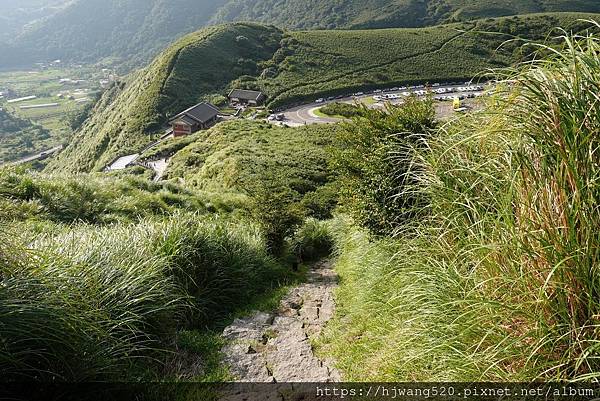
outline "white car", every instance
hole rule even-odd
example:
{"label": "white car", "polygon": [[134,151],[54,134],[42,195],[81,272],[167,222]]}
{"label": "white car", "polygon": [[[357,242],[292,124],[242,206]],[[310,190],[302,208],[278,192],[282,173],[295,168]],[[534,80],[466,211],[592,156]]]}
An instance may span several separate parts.
{"label": "white car", "polygon": [[320,98],[316,100],[315,103],[322,103],[326,100],[324,98]]}

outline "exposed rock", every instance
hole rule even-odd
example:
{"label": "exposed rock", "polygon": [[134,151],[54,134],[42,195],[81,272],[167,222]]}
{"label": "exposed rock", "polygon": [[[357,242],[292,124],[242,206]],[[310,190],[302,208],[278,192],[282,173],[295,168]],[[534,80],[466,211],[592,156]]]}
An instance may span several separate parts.
{"label": "exposed rock", "polygon": [[243,319],[238,319],[223,331],[223,337],[229,341],[222,351],[233,376],[240,382],[323,382],[341,381],[341,376],[330,361],[323,361],[315,356],[310,342],[319,336],[327,322],[333,317],[335,306],[332,291],[337,285],[337,277],[329,262],[319,262],[309,273],[308,282],[291,290],[281,302],[278,310],[271,314],[258,313]]}

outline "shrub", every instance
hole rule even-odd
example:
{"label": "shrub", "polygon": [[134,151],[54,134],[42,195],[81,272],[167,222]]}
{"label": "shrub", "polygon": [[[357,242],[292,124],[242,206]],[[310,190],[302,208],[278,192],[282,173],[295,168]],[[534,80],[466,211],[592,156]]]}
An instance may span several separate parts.
{"label": "shrub", "polygon": [[332,253],[334,244],[333,239],[330,234],[328,226],[326,222],[316,220],[311,218],[306,220],[302,226],[296,231],[291,239],[291,245],[290,247],[292,252],[300,262],[309,262],[318,260],[319,258],[328,256]]}
{"label": "shrub", "polygon": [[306,212],[307,216],[322,220],[326,220],[333,217],[333,212],[338,205],[339,191],[339,186],[337,182],[331,182],[327,184],[319,187],[315,191],[305,194],[301,202],[301,206]]}
{"label": "shrub", "polygon": [[600,44],[596,37],[564,37],[560,51],[542,46],[543,52],[552,56],[499,73],[500,80],[496,95],[486,102],[486,111],[472,114],[453,122],[427,141],[427,148],[418,148],[415,160],[420,166],[420,187],[427,197],[429,213],[412,222],[410,235],[404,233],[396,238],[374,241],[363,231],[343,233],[344,225],[333,228],[341,254],[338,269],[341,279],[339,316],[329,330],[324,346],[338,356],[348,379],[386,380],[511,381],[552,380],[585,381],[600,378],[598,343],[598,317],[600,313],[598,264],[600,247],[597,181],[600,177],[597,134],[600,130],[597,95],[600,89]]}
{"label": "shrub", "polygon": [[266,238],[268,248],[274,255],[281,255],[284,250],[285,240],[302,222],[304,218],[304,212],[298,202],[299,194],[286,185],[283,177],[275,176],[259,184],[254,190],[252,195],[254,204],[252,211],[252,216],[259,224]]}
{"label": "shrub", "polygon": [[[431,100],[421,101],[411,97],[403,106],[382,111],[374,110],[364,110],[364,116],[344,125],[344,129],[339,136],[339,147],[333,150],[332,163],[334,169],[338,171],[342,187],[341,201],[346,210],[359,223],[377,234],[390,234],[399,227],[401,223],[414,216],[416,208],[422,201],[418,196],[407,196],[406,189],[414,184],[414,166],[411,159],[414,147],[422,144],[435,127],[435,115]],[[403,197],[396,196],[401,192],[405,193]]]}
{"label": "shrub", "polygon": [[349,118],[355,117],[363,115],[364,107],[360,107],[356,105],[345,103],[333,102],[335,103],[330,103],[320,109],[321,112],[327,115],[334,116],[340,116],[344,117]]}

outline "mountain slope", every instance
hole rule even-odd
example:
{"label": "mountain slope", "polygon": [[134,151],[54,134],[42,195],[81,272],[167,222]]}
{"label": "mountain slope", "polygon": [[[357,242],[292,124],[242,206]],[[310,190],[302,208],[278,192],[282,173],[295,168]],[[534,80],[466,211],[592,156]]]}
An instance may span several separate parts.
{"label": "mountain slope", "polygon": [[252,24],[238,24],[207,28],[184,37],[164,52],[147,68],[133,74],[126,83],[117,84],[104,94],[92,116],[76,134],[72,142],[55,164],[71,171],[100,170],[116,156],[138,150],[150,141],[170,116],[202,100],[206,95],[220,91],[230,82],[244,75],[255,75],[259,72],[257,62],[270,59],[278,47],[283,33],[275,28]]}
{"label": "mountain slope", "polygon": [[487,17],[497,17],[529,13],[552,12],[600,12],[600,3],[592,0],[573,1],[569,0],[476,0],[331,0],[327,1],[317,0],[231,0],[213,17],[213,22],[218,22],[248,20],[271,23],[290,28],[313,29],[358,28],[415,27],[458,21],[470,20]]}
{"label": "mountain slope", "polygon": [[[420,27],[444,23],[518,14],[561,11],[582,12],[600,12],[600,4],[595,0],[424,0],[70,0],[62,11],[50,13],[51,17],[33,25],[9,42],[0,38],[0,54],[8,56],[0,58],[0,67],[19,66],[33,62],[54,59],[72,60],[79,62],[94,62],[106,58],[129,70],[147,62],[176,38],[206,26],[235,21],[252,21],[272,24],[289,29],[341,28],[359,29],[397,27]],[[0,19],[17,20],[15,0],[11,0],[4,12],[0,4]],[[67,0],[26,0],[25,4],[41,4],[64,5]]]}
{"label": "mountain slope", "polygon": [[57,145],[57,140],[51,136],[49,131],[30,122],[32,121],[22,119],[12,115],[0,108],[0,164],[6,162],[14,161]]}
{"label": "mountain slope", "polygon": [[4,0],[0,2],[0,41],[8,40],[18,34],[25,29],[31,24],[54,15],[69,4],[72,0]]}
{"label": "mountain slope", "polygon": [[45,22],[25,32],[10,43],[11,47],[24,53],[13,59],[7,58],[4,63],[12,62],[16,64],[33,61],[58,58],[83,62],[94,62],[107,57],[114,57],[130,66],[138,65],[148,60],[158,51],[183,34],[192,32],[205,25],[218,8],[225,0],[78,0]]}
{"label": "mountain slope", "polygon": [[[506,66],[522,57],[519,46],[514,42],[497,51],[500,44],[514,35],[536,40],[542,40],[553,27],[570,25],[584,14],[542,14],[523,18],[504,18],[426,28],[353,31],[328,31],[284,32],[274,27],[246,23],[207,28],[184,38],[159,56],[149,67],[130,76],[127,84],[114,87],[104,95],[94,113],[60,157],[52,162],[51,169],[75,172],[100,170],[116,157],[138,152],[160,134],[161,128],[169,117],[203,99],[225,94],[232,86],[262,89],[269,97],[270,106],[276,107],[322,96],[403,83],[469,79],[489,68]],[[483,35],[482,31],[504,32],[508,35]]]}

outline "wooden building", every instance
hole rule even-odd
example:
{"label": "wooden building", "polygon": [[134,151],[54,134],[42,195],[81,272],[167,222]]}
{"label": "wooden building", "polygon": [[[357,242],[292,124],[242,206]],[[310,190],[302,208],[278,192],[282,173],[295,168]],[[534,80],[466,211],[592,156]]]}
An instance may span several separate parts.
{"label": "wooden building", "polygon": [[230,92],[228,98],[232,104],[237,104],[255,106],[261,105],[265,101],[266,97],[262,92],[258,91],[246,90],[239,89],[235,89]]}
{"label": "wooden building", "polygon": [[176,138],[192,134],[198,131],[210,128],[218,119],[219,109],[208,103],[203,102],[192,107],[180,113],[169,121],[173,130],[173,137]]}

